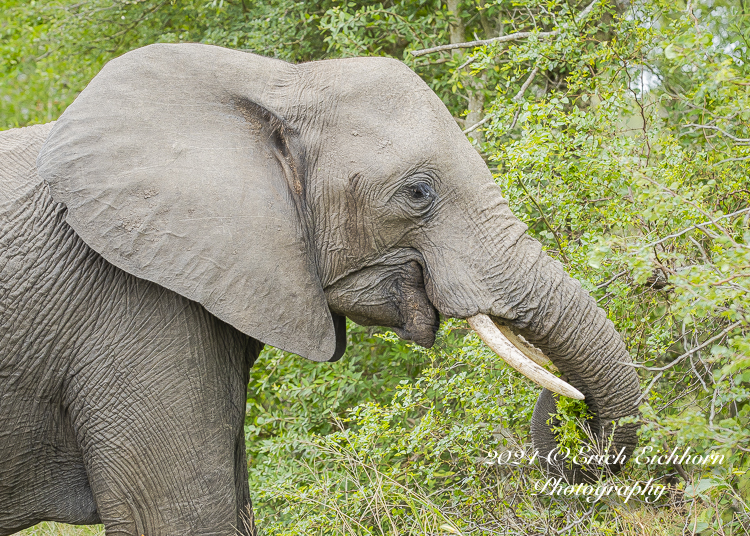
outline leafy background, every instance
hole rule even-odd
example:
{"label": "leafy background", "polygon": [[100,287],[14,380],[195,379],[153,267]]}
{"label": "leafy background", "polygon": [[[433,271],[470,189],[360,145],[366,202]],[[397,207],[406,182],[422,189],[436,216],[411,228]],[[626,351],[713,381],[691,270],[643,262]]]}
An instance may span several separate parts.
{"label": "leafy background", "polygon": [[[252,494],[262,534],[745,534],[750,532],[750,404],[750,181],[750,87],[748,7],[744,0],[646,0],[584,3],[556,0],[347,1],[157,0],[22,1],[0,0],[0,129],[54,121],[108,59],[152,42],[201,42],[241,49],[296,62],[358,55],[389,55],[407,62],[444,101],[486,161],[513,208],[535,237],[596,297],[626,341],[643,384],[641,443],[668,452],[675,448],[725,455],[722,464],[632,465],[610,482],[625,483],[653,478],[670,489],[656,504],[610,496],[592,504],[580,498],[532,494],[544,477],[536,464],[487,464],[488,452],[528,448],[528,424],[538,389],[496,360],[461,321],[444,321],[435,348],[427,351],[398,340],[393,334],[351,325],[348,355],[336,364],[317,364],[268,348],[251,372],[246,425]],[[86,534],[102,531],[42,523],[24,534]],[[414,55],[415,51],[453,42],[454,49]]]}

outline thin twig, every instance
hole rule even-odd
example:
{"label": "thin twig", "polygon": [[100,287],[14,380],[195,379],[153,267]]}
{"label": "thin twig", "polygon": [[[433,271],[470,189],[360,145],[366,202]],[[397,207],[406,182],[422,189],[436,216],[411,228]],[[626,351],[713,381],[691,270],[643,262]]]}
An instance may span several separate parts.
{"label": "thin twig", "polygon": [[471,48],[488,45],[494,43],[499,43],[512,41],[520,39],[524,39],[535,35],[539,38],[546,37],[550,37],[558,34],[559,30],[535,33],[530,31],[514,33],[489,39],[458,43],[453,43],[442,45],[420,50],[410,51],[414,58],[433,53],[464,48]]}
{"label": "thin twig", "polygon": [[576,16],[574,20],[577,24],[584,20],[589,14],[593,9],[597,1],[597,0],[592,1],[587,7]]}
{"label": "thin twig", "polygon": [[511,130],[516,126],[518,118],[520,114],[521,107],[519,106],[514,114],[514,116],[511,125],[510,125],[508,130]]}
{"label": "thin twig", "polygon": [[485,117],[482,120],[468,128],[462,131],[465,134],[472,132],[487,122],[491,117],[489,115]]}
{"label": "thin twig", "polygon": [[750,207],[748,207],[738,211],[716,218],[713,220],[694,225],[679,232],[667,236],[652,243],[648,244],[644,247],[649,248],[662,243],[672,238],[678,237],[692,230],[697,229],[701,229],[707,225],[713,224],[717,221],[735,216],[750,211]]}
{"label": "thin twig", "polygon": [[[522,99],[523,95],[530,85],[535,77],[539,70],[538,66],[535,66],[530,73],[526,80],[522,85],[518,93],[514,96],[513,101],[520,103]],[[508,129],[509,131],[515,128],[520,113],[521,107],[519,106],[516,110],[511,124]]]}
{"label": "thin twig", "polygon": [[[555,36],[560,33],[560,29],[551,31],[535,33],[530,31],[514,33],[489,39],[458,43],[453,43],[442,45],[420,50],[410,51],[414,57],[418,57],[432,53],[463,48],[470,48],[488,45],[494,43],[500,43],[523,39],[536,35],[538,38]],[[580,23],[592,10],[598,0],[594,0],[582,11],[579,14],[575,19],[576,23]]]}
{"label": "thin twig", "polygon": [[561,529],[556,531],[556,534],[561,535],[567,533],[571,529],[585,520],[589,519],[594,510],[596,506],[596,502],[586,513],[582,514],[580,518]]}
{"label": "thin twig", "polygon": [[628,271],[627,270],[623,270],[608,280],[596,286],[596,289],[606,288],[608,286],[617,279],[622,276],[628,273]]}
{"label": "thin twig", "polygon": [[700,31],[697,18],[696,17],[693,12],[692,1],[693,0],[688,0],[686,8],[686,11],[689,15],[695,26],[697,33],[701,34],[700,33]]}
{"label": "thin twig", "polygon": [[[717,221],[727,216],[725,216],[715,219],[695,202],[689,200],[688,198],[680,196],[678,193],[654,180],[638,170],[633,170],[637,173],[646,181],[660,188],[668,193],[673,197],[681,200],[685,203],[693,207],[705,216],[709,221],[712,224],[721,231],[728,240],[735,246],[750,249],[750,247],[744,244],[737,243],[727,230],[720,226]],[[703,226],[699,225],[695,227],[697,228],[712,238],[716,238]]]}
{"label": "thin twig", "polygon": [[718,127],[708,125],[704,125],[692,123],[689,123],[685,126],[714,130],[720,132],[734,141],[743,144],[750,144],[750,138],[739,138]]}
{"label": "thin twig", "polygon": [[476,53],[475,55],[470,56],[462,65],[458,67],[457,71],[459,71],[474,61],[476,57]]}
{"label": "thin twig", "polygon": [[[691,366],[691,368],[696,377],[705,391],[708,392],[708,388],[699,372],[698,371],[692,356],[691,355],[689,359]],[[701,361],[702,362],[703,361],[699,359],[699,361]]]}
{"label": "thin twig", "polygon": [[737,161],[741,161],[750,160],[750,156],[746,156],[744,157],[728,158],[715,163],[714,165],[719,165],[728,162]]}
{"label": "thin twig", "polygon": [[714,391],[712,398],[710,414],[709,419],[709,426],[713,426],[713,422],[715,417],[716,401],[717,395],[719,392],[719,386],[726,376],[726,374],[723,374],[717,383],[717,386]]}
{"label": "thin twig", "polygon": [[521,102],[523,95],[530,85],[535,77],[539,70],[538,66],[535,66],[530,73],[526,80],[522,85],[518,93],[512,98],[516,102]]}
{"label": "thin twig", "polygon": [[539,211],[543,220],[555,239],[558,245],[560,253],[565,262],[569,264],[569,261],[565,253],[558,236],[556,232],[547,219],[543,211],[540,206],[535,199],[526,188],[522,180],[519,177],[518,181],[524,191],[529,197],[535,205]]}
{"label": "thin twig", "polygon": [[672,367],[694,353],[704,348],[713,342],[723,337],[730,332],[743,324],[743,321],[738,321],[724,329],[724,330],[715,336],[710,338],[700,345],[689,350],[668,364],[662,367],[649,367],[642,365],[622,362],[621,364],[631,366],[635,368],[642,368],[651,371],[658,371],[662,372]]}
{"label": "thin twig", "polygon": [[[686,482],[690,482],[691,480],[689,476],[683,467],[679,462],[675,461],[672,464],[678,473]],[[662,445],[665,451],[669,451],[667,444],[663,443]]]}
{"label": "thin twig", "polygon": [[[694,238],[692,236],[688,236],[688,239],[694,244],[701,254],[704,262],[707,265],[712,265],[712,263],[705,250],[701,244]],[[717,273],[719,273],[718,270]]]}
{"label": "thin twig", "polygon": [[707,284],[710,286],[716,286],[721,285],[733,280],[734,279],[745,277],[750,277],[750,273],[738,273],[740,274],[735,274],[731,276],[721,280],[717,282],[711,282]]}

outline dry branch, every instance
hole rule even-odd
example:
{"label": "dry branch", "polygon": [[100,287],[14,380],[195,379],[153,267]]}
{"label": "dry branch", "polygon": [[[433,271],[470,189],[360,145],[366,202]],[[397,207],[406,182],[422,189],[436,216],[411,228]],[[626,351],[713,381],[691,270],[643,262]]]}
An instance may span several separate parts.
{"label": "dry branch", "polygon": [[[560,29],[551,31],[537,33],[532,31],[518,32],[489,39],[458,43],[452,43],[419,50],[411,51],[411,53],[414,57],[418,57],[432,53],[458,49],[465,48],[471,48],[488,45],[494,43],[500,43],[513,41],[530,37],[535,35],[539,38],[551,37],[560,33]],[[576,16],[576,23],[581,22],[591,11],[598,0],[595,0]]]}
{"label": "dry branch", "polygon": [[649,243],[644,247],[649,248],[662,243],[672,238],[678,237],[694,229],[702,229],[706,226],[711,224],[716,225],[716,222],[728,218],[750,211],[750,207],[748,207],[719,217],[712,220],[697,224],[696,224],[676,233],[669,235],[654,242]]}
{"label": "dry branch", "polygon": [[488,45],[494,43],[498,43],[507,42],[530,37],[535,34],[539,38],[553,36],[559,33],[559,30],[548,32],[541,32],[537,33],[528,31],[526,32],[519,32],[489,39],[458,43],[452,43],[420,50],[410,51],[414,58],[433,53],[464,48],[471,48]]}

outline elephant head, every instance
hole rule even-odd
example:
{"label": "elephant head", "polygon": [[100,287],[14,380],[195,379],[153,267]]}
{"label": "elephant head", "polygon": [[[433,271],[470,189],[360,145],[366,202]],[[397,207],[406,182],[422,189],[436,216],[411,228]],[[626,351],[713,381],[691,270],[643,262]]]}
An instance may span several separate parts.
{"label": "elephant head", "polygon": [[[439,314],[448,317],[480,319],[489,316],[511,336],[519,335],[545,353],[573,386],[583,394],[595,417],[592,428],[599,437],[609,435],[613,420],[635,414],[640,388],[622,340],[592,298],[526,232],[526,226],[514,217],[485,164],[463,134],[441,101],[416,74],[398,61],[381,58],[329,60],[298,65],[207,45],[152,45],[112,60],[60,117],[38,158],[39,173],[48,182],[53,198],[67,206],[67,221],[88,245],[117,267],[184,295],[248,336],[316,361],[339,359],[346,345],[345,315],[360,323],[393,327],[400,335],[425,346],[433,344]],[[547,421],[555,406],[549,390],[539,398],[532,425],[535,443],[542,457],[556,446]],[[631,453],[636,443],[633,425],[615,429],[611,448]]]}

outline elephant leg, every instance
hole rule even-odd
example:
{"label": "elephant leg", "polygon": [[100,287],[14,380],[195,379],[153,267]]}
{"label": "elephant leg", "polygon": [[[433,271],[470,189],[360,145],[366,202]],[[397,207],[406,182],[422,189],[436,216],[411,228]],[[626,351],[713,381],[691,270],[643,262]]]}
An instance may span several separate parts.
{"label": "elephant leg", "polygon": [[0,535],[9,535],[45,520],[57,521],[72,524],[92,524],[99,523],[95,502],[78,446],[66,415],[62,412],[59,404],[42,401],[32,395],[14,390],[0,390],[0,452],[6,453],[6,462],[0,466]]}
{"label": "elephant leg", "polygon": [[[170,534],[224,535],[255,532],[244,523],[250,507],[244,439],[244,422],[248,369],[263,346],[210,315],[199,305],[151,284],[132,279],[128,291],[134,294],[121,302],[128,306],[116,311],[118,321],[109,326],[107,346],[95,345],[100,349],[79,365],[68,389],[72,418],[99,513],[108,535],[119,534],[156,536]],[[138,303],[136,311],[129,308]]]}

